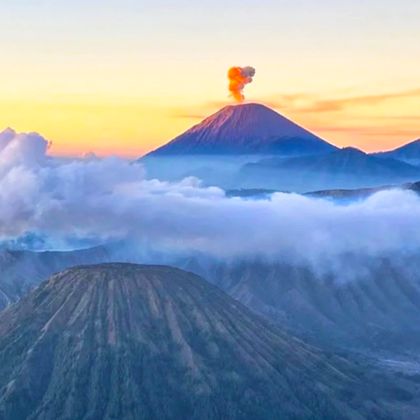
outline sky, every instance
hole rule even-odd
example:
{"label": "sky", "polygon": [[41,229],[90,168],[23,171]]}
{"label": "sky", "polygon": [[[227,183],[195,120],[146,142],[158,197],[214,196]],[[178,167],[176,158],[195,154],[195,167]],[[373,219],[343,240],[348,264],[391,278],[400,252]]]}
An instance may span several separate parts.
{"label": "sky", "polygon": [[368,151],[389,149],[420,137],[420,2],[411,0],[233,0],[168,1],[155,0],[15,0],[0,2],[0,130],[9,126],[19,131],[35,131],[52,141],[51,153],[58,155],[82,155],[91,151],[101,155],[138,156],[166,142],[232,100],[228,95],[226,74],[229,67],[250,65],[256,68],[255,81],[246,88],[246,100],[266,104],[329,141],[340,146],[352,145]]}

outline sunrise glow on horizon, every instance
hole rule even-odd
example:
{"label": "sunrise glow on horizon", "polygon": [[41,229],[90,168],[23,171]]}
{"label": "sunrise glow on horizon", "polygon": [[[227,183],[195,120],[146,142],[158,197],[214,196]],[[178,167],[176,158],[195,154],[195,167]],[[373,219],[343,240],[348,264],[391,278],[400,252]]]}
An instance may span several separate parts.
{"label": "sunrise glow on horizon", "polygon": [[[351,145],[369,151],[390,149],[420,137],[420,28],[420,3],[411,1],[372,0],[367,2],[323,0],[314,5],[312,1],[275,0],[230,2],[204,0],[195,5],[186,0],[170,1],[99,0],[66,2],[61,0],[18,0],[0,5],[0,30],[3,62],[0,83],[0,129],[11,127],[18,131],[37,131],[53,143],[51,153],[61,155],[79,155],[90,152],[136,157],[166,142],[225,105],[234,103],[228,95],[226,72],[230,67],[250,65],[256,69],[254,81],[246,89],[246,101],[263,103],[337,146]],[[247,7],[254,6],[255,11],[248,13]]]}

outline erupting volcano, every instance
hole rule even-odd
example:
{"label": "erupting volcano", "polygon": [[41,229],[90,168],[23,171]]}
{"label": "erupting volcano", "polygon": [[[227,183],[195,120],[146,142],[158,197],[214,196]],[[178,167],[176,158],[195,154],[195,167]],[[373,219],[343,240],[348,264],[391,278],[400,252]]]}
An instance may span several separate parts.
{"label": "erupting volcano", "polygon": [[299,155],[325,153],[337,149],[335,147],[271,109],[263,105],[254,103],[226,106],[176,138],[149,154],[153,156],[180,155],[197,155],[274,154]]}

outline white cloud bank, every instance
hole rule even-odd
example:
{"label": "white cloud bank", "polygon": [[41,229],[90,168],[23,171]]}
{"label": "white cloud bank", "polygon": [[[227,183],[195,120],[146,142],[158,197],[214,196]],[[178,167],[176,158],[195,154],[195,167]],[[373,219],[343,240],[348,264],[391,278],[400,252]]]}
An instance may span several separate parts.
{"label": "white cloud bank", "polygon": [[185,251],[200,251],[216,256],[238,257],[261,256],[275,258],[316,260],[351,253],[373,256],[416,251],[420,246],[420,198],[412,192],[397,190],[380,192],[363,201],[346,205],[337,205],[330,201],[315,199],[293,194],[274,194],[271,199],[256,201],[226,197],[222,189],[201,187],[198,180],[189,178],[177,184],[145,179],[143,167],[117,158],[69,160],[52,158],[47,155],[48,142],[37,134],[17,134],[9,130],[0,134],[0,241],[13,240],[30,233],[48,238],[50,244],[66,244],[71,239],[93,239],[98,242],[123,239],[133,239],[149,245]]}

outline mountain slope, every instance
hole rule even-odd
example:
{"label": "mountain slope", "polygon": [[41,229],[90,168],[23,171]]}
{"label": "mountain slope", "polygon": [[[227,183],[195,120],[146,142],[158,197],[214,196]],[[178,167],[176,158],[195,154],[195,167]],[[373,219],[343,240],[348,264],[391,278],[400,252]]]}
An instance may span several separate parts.
{"label": "mountain slope", "polygon": [[256,312],[298,333],[303,337],[318,345],[347,350],[351,349],[375,355],[392,354],[396,356],[406,355],[420,371],[420,360],[417,356],[420,349],[420,267],[417,253],[391,258],[348,255],[335,258],[330,267],[319,265],[314,268],[303,264],[282,262],[254,261],[246,260],[242,261],[222,262],[196,258],[178,262],[178,265],[201,275]]}
{"label": "mountain slope", "polygon": [[326,189],[355,188],[371,187],[417,180],[420,176],[420,169],[406,163],[391,159],[383,159],[369,155],[357,149],[351,148],[345,148],[328,154],[289,158],[273,158],[263,159],[258,162],[244,165],[241,170],[238,181],[243,187],[252,188],[269,188],[282,190],[303,191],[302,192]]}
{"label": "mountain slope", "polygon": [[158,157],[175,155],[213,155],[274,154],[295,155],[323,153],[337,149],[333,146],[267,107],[259,104],[243,104],[241,105],[227,106],[209,117],[165,145],[152,152],[148,156]]}
{"label": "mountain slope", "polygon": [[415,165],[420,165],[420,139],[419,139],[387,152],[376,153],[375,156],[383,158],[390,158],[395,159]]}
{"label": "mountain slope", "polygon": [[112,260],[111,253],[106,247],[95,247],[89,249],[70,251],[47,251],[43,252],[0,250],[0,311],[9,304],[18,300],[30,290],[44,280],[45,280],[54,273],[76,265],[107,262]]}
{"label": "mountain slope", "polygon": [[109,264],[75,268],[54,276],[17,304],[13,305],[0,314],[0,418],[5,419],[142,419],[213,419],[218,418],[241,419],[298,419],[383,418],[385,414],[379,403],[367,399],[384,386],[369,388],[365,371],[363,380],[356,379],[362,372],[342,359],[326,355],[271,326],[222,292],[191,273],[163,266],[142,266],[127,264]]}

